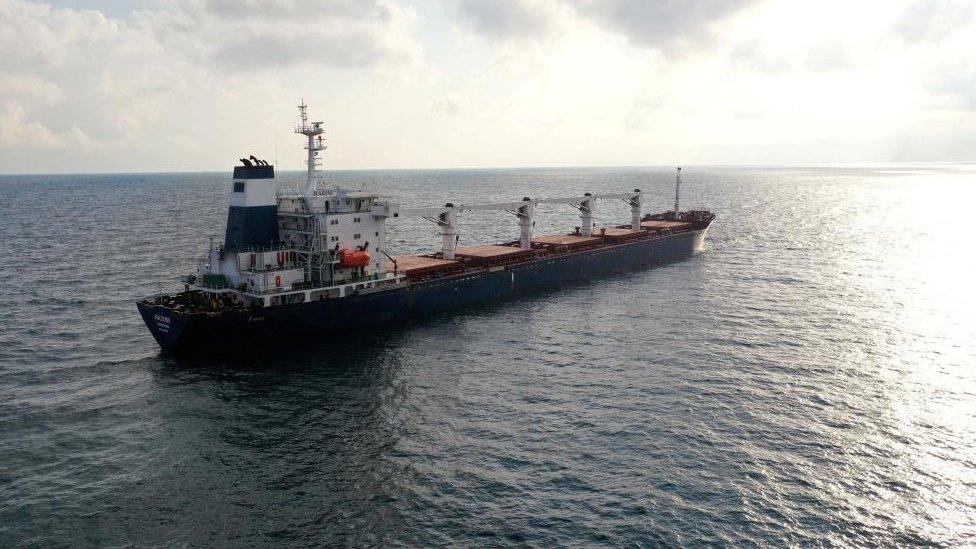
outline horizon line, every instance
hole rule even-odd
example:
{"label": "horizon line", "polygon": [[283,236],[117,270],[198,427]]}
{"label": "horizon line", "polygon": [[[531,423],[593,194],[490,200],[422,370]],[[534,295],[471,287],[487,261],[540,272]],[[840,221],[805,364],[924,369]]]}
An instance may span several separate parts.
{"label": "horizon line", "polygon": [[[755,164],[745,163],[739,164],[731,163],[709,164],[603,165],[519,166],[411,167],[356,167],[323,169],[318,171],[325,173],[332,172],[406,171],[459,171],[463,170],[482,171],[569,169],[674,169],[678,167],[701,168],[748,168],[781,169],[878,168],[892,166],[943,166],[976,164],[976,159],[969,160],[927,161],[846,162],[833,164],[825,163],[795,164]],[[145,175],[186,174],[214,174],[227,173],[233,171],[233,166],[226,170],[184,170],[136,171],[24,172],[0,173],[0,177],[84,175]],[[281,169],[278,173],[305,173],[304,169]]]}

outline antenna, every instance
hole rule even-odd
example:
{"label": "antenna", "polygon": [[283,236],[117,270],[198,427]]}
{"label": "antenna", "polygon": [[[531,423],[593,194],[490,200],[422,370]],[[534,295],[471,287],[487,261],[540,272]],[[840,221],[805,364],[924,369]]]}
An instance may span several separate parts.
{"label": "antenna", "polygon": [[307,156],[307,171],[306,194],[310,197],[314,195],[317,187],[317,171],[319,163],[318,152],[328,147],[323,143],[322,136],[324,132],[323,123],[314,121],[309,124],[307,112],[307,106],[304,97],[298,107],[300,114],[300,124],[295,129],[295,133],[301,134],[307,137],[307,144],[304,148],[308,151]]}

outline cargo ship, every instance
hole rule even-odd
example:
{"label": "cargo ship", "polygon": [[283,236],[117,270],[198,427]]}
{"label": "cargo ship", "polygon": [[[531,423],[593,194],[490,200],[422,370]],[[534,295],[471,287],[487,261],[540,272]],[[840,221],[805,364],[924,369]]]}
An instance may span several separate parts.
{"label": "cargo ship", "polygon": [[[509,202],[479,204],[447,203],[439,207],[404,207],[397,198],[372,191],[325,187],[320,168],[324,124],[308,120],[307,106],[302,102],[295,132],[303,136],[307,168],[304,184],[290,191],[279,189],[272,164],[251,155],[234,168],[223,244],[212,243],[196,272],[182,277],[183,291],[167,295],[160,294],[138,301],[136,306],[151,333],[164,352],[179,353],[247,348],[251,342],[326,336],[374,325],[403,323],[458,308],[510,299],[530,291],[545,291],[563,285],[688,257],[701,250],[707,230],[716,216],[705,209],[680,211],[680,167],[676,176],[674,209],[654,214],[642,214],[642,192],[638,189],[617,193],[586,193],[579,197],[523,198]],[[458,246],[458,221],[465,212],[493,210],[513,214],[518,224],[518,240],[464,247]],[[422,217],[438,227],[443,238],[441,249],[428,254],[394,256],[387,252],[386,224],[405,217]],[[564,234],[534,235],[534,212],[542,205],[565,205],[579,211],[579,225]],[[593,218],[599,201],[626,201],[632,212],[628,223],[598,228]]]}

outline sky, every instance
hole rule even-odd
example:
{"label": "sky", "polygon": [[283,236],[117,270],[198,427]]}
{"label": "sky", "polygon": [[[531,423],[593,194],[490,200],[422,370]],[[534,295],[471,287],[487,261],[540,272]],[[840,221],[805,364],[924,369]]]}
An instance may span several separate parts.
{"label": "sky", "polygon": [[300,100],[307,101],[313,120],[324,120],[329,149],[322,154],[326,169],[566,166],[785,165],[976,161],[976,3],[972,0],[345,0],[60,0],[52,3],[0,0],[0,173],[127,172],[225,170],[250,153],[277,162],[279,169],[302,169],[302,138],[292,133]]}

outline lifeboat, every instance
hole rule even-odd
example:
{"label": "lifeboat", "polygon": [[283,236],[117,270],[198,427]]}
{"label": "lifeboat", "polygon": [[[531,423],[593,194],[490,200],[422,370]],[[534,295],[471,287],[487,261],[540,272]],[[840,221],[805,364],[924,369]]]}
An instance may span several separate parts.
{"label": "lifeboat", "polygon": [[369,265],[371,258],[370,254],[365,251],[356,251],[344,248],[339,250],[338,254],[340,267],[346,268],[353,267],[365,267]]}

